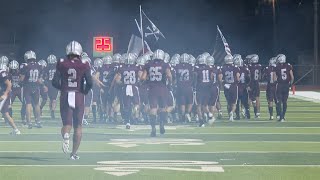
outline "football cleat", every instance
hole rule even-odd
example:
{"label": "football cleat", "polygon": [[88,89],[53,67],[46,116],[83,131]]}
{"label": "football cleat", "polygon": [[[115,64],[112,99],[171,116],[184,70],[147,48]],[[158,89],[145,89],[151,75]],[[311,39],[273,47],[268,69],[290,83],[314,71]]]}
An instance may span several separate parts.
{"label": "football cleat", "polygon": [[187,122],[191,122],[191,117],[189,113],[188,112],[185,116]]}
{"label": "football cleat", "polygon": [[28,129],[32,129],[32,123],[29,123],[28,125]]}
{"label": "football cleat", "polygon": [[215,120],[215,117],[211,117],[213,118],[209,119],[208,123],[211,127],[212,126]]}
{"label": "football cleat", "polygon": [[165,132],[164,123],[162,122],[160,122],[160,133],[162,136]]}
{"label": "football cleat", "polygon": [[270,116],[269,120],[274,120],[274,117],[272,116]]}
{"label": "football cleat", "polygon": [[15,129],[11,132],[9,133],[12,135],[20,135],[22,133],[17,129]]}
{"label": "football cleat", "polygon": [[157,128],[153,127],[150,135],[152,137],[156,137],[156,129]]}
{"label": "football cleat", "polygon": [[36,128],[42,128],[42,126],[40,122],[37,122],[35,125]]}
{"label": "football cleat", "polygon": [[70,154],[70,160],[79,160],[81,158],[76,154]]}
{"label": "football cleat", "polygon": [[62,149],[65,154],[67,154],[70,150],[69,151],[70,143],[70,139],[69,141],[70,136],[67,132],[66,134],[64,134],[62,145]]}
{"label": "football cleat", "polygon": [[280,122],[284,122],[285,120],[283,117],[280,121]]}
{"label": "football cleat", "polygon": [[130,129],[130,123],[127,123],[126,125],[126,129]]}
{"label": "football cleat", "polygon": [[233,113],[231,111],[229,114],[229,121],[232,122],[234,121]]}

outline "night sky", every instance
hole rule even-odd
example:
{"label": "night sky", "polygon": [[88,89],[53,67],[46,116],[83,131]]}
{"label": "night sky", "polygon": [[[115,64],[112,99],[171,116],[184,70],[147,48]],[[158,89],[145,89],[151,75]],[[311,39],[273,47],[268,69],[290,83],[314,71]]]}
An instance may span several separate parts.
{"label": "night sky", "polygon": [[294,64],[300,54],[312,54],[313,48],[313,0],[277,0],[276,13],[277,46],[273,48],[273,21],[272,4],[264,0],[49,0],[34,0],[30,1],[20,0],[3,0],[0,4],[0,44],[14,44],[17,50],[16,57],[21,58],[26,50],[33,49],[41,58],[45,58],[50,53],[54,53],[59,56],[63,56],[65,52],[65,45],[72,40],[78,40],[88,52],[92,52],[92,36],[107,35],[114,37],[114,52],[122,53],[126,51],[131,34],[139,35],[134,20],[139,17],[139,4],[167,38],[158,41],[159,47],[171,54],[187,52],[195,56],[206,51],[212,53],[216,37],[216,26],[219,25],[231,48],[232,53],[239,53],[244,56],[251,53],[259,54],[263,62],[267,62],[269,58],[281,52],[286,54]]}

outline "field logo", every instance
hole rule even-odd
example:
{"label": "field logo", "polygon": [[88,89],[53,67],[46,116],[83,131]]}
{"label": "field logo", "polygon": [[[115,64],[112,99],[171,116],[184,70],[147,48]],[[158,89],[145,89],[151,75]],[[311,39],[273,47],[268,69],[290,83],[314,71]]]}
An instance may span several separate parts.
{"label": "field logo", "polygon": [[220,166],[218,166],[218,162],[202,161],[194,161],[174,160],[135,160],[131,161],[106,161],[96,162],[100,165],[94,170],[104,171],[107,174],[117,176],[124,176],[136,173],[143,169],[162,170],[167,170],[187,172],[205,172],[209,173],[224,172],[224,169]]}
{"label": "field logo", "polygon": [[141,145],[157,145],[168,144],[174,146],[193,146],[204,145],[205,143],[200,139],[184,139],[164,138],[152,138],[148,139],[142,138],[144,139],[111,139],[109,143],[108,144],[126,148],[135,147]]}

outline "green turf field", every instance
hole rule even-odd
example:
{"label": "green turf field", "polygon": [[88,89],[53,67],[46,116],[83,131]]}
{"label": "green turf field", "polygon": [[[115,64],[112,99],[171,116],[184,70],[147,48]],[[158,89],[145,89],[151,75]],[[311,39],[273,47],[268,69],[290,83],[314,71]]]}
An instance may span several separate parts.
{"label": "green turf field", "polygon": [[[21,128],[22,136],[11,136],[7,133],[11,130],[1,122],[0,127],[0,180],[103,180],[107,179],[154,180],[162,179],[166,180],[213,179],[218,180],[222,179],[233,180],[272,180],[276,179],[287,180],[320,180],[320,104],[290,98],[287,116],[287,121],[282,123],[268,120],[266,102],[262,101],[262,116],[260,120],[229,122],[227,120],[217,121],[213,127],[199,128],[195,124],[179,125],[168,125],[166,135],[155,138],[149,138],[149,126],[133,126],[131,130],[125,130],[124,126],[112,125],[90,125],[84,128],[83,142],[81,145],[79,154],[81,159],[77,161],[68,161],[68,155],[63,154],[61,150],[60,121],[44,118],[43,129],[31,129]],[[20,103],[14,103],[16,121],[20,122],[18,116]],[[45,116],[49,113],[45,111]]]}

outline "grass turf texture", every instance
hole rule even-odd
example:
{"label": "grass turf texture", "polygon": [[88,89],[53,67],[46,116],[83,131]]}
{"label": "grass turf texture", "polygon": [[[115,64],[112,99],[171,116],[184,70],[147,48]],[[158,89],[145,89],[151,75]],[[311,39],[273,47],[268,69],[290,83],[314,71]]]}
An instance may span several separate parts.
{"label": "grass turf texture", "polygon": [[[295,180],[306,179],[320,179],[320,118],[320,104],[290,98],[288,105],[287,121],[283,123],[268,120],[267,105],[264,99],[261,105],[261,118],[257,120],[242,120],[230,123],[225,119],[216,121],[213,127],[199,128],[194,124],[167,126],[167,133],[163,136],[155,138],[149,138],[149,126],[133,126],[131,130],[125,130],[124,126],[95,124],[84,128],[83,141],[81,145],[79,154],[82,158],[77,161],[68,161],[68,155],[61,153],[60,121],[47,118],[49,114],[47,107],[44,111],[44,128],[31,130],[21,127],[22,135],[18,136],[8,136],[9,128],[4,126],[3,121],[0,125],[0,180],[35,180],[39,179],[52,180],[74,180],[127,179],[136,180],[171,179],[184,180],[195,179],[199,180],[204,179],[268,180],[275,179]],[[118,176],[105,173],[108,171],[95,170],[95,168],[109,166],[97,162],[104,161],[124,161],[133,162],[137,160],[151,162],[155,160],[167,161],[168,165],[159,165],[155,167],[157,163],[146,165],[142,163],[135,164],[137,172],[128,175]],[[211,162],[216,162],[215,167],[222,167],[225,172],[197,172],[202,166],[187,166],[184,161],[194,162],[198,161]],[[16,101],[13,106],[15,118],[19,125],[19,112],[20,104]],[[188,171],[176,169],[160,169],[165,166],[172,168],[179,168],[192,169]],[[175,161],[182,161],[179,167],[169,166]],[[113,171],[128,171],[128,169],[120,169],[127,165],[113,165],[121,168]],[[223,97],[222,106],[226,107]],[[131,147],[122,147],[129,144]]]}

